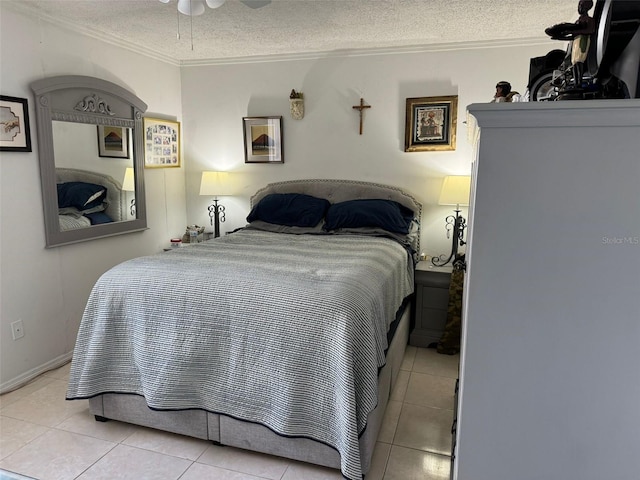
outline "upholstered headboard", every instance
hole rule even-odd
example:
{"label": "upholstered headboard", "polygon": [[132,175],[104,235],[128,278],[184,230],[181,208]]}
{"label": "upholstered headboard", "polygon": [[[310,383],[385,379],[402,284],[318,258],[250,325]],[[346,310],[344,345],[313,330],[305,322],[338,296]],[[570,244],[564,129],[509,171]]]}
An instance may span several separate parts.
{"label": "upholstered headboard", "polygon": [[418,229],[415,247],[416,252],[420,252],[419,243],[419,233],[422,205],[410,194],[397,187],[382,184],[359,181],[327,179],[304,179],[279,182],[269,184],[257,191],[250,199],[252,207],[267,195],[275,193],[301,193],[328,200],[333,203],[359,199],[382,199],[395,201],[413,211]]}
{"label": "upholstered headboard", "polygon": [[126,201],[126,195],[120,183],[112,177],[108,175],[79,169],[63,168],[56,168],[56,179],[57,183],[71,182],[75,181],[91,183],[101,185],[107,188],[107,195],[106,199],[108,206],[105,212],[114,222],[128,219],[127,214],[128,211]]}

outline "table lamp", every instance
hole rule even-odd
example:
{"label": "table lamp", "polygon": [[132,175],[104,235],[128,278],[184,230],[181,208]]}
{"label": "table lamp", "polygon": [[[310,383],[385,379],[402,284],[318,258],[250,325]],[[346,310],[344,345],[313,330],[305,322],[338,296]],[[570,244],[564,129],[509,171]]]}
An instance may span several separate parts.
{"label": "table lamp", "polygon": [[466,227],[466,220],[460,214],[460,206],[469,206],[471,176],[447,176],[444,179],[438,203],[440,205],[455,205],[455,215],[451,215],[445,218],[446,224],[447,238],[452,237],[452,249],[450,255],[445,259],[445,254],[432,258],[432,264],[435,266],[444,266],[453,260],[453,266],[464,268],[464,262],[458,253],[458,247],[467,244],[464,240],[464,231]]}
{"label": "table lamp", "polygon": [[225,207],[218,202],[218,196],[226,195],[230,195],[229,172],[218,172],[206,171],[202,173],[200,195],[208,195],[213,196],[213,203],[208,207],[211,224],[214,228],[214,237],[220,237],[220,222],[225,222]]}
{"label": "table lamp", "polygon": [[[122,190],[125,191],[135,192],[135,188],[134,169],[131,167],[126,167],[124,178],[122,184]],[[136,208],[135,205],[135,196],[131,201],[130,208],[131,217],[135,217]]]}

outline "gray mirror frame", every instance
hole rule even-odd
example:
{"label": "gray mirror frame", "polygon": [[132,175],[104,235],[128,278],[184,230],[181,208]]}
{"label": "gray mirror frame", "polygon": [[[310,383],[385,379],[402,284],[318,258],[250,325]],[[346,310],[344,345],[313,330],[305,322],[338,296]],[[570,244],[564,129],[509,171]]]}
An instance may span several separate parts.
{"label": "gray mirror frame", "polygon": [[[139,231],[147,229],[146,208],[144,184],[144,155],[143,114],[147,108],[147,104],[132,93],[116,84],[95,77],[69,75],[46,78],[32,83],[31,88],[35,95],[38,143],[45,226],[46,248],[53,247]],[[134,161],[136,209],[136,219],[104,224],[73,230],[61,231],[59,224],[52,120],[127,127],[132,129]]]}

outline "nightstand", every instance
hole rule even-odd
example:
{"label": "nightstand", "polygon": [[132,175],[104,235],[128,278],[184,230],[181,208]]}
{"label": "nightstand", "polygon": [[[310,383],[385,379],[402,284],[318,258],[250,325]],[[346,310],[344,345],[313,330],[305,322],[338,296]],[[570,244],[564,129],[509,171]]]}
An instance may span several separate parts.
{"label": "nightstand", "polygon": [[414,328],[410,335],[409,344],[415,346],[426,347],[439,341],[443,333],[447,320],[449,296],[449,289],[451,278],[452,266],[438,267],[433,266],[430,261],[421,261],[416,265],[415,277]]}

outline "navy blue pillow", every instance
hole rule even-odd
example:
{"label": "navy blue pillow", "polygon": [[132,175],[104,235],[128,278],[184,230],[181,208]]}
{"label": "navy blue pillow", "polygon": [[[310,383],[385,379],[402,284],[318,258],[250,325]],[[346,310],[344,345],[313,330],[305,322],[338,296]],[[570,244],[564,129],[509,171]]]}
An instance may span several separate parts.
{"label": "navy blue pillow", "polygon": [[95,225],[114,222],[113,221],[108,215],[103,212],[97,212],[93,213],[83,215],[90,219],[91,225]]}
{"label": "navy blue pillow", "polygon": [[261,199],[253,208],[247,217],[248,222],[259,220],[270,223],[280,225],[303,227],[314,227],[321,221],[330,205],[330,201],[303,194],[286,193],[288,194],[270,194]]}
{"label": "navy blue pillow", "polygon": [[74,207],[81,211],[98,206],[102,203],[106,197],[107,191],[106,187],[100,185],[82,182],[68,182],[57,184],[58,204],[58,208],[63,208]]}
{"label": "navy blue pillow", "polygon": [[331,205],[326,215],[324,230],[332,230],[342,228],[378,227],[390,232],[408,234],[410,225],[413,218],[413,211],[394,201],[378,199],[364,199],[341,202]]}

